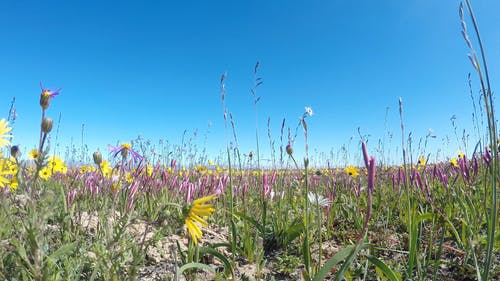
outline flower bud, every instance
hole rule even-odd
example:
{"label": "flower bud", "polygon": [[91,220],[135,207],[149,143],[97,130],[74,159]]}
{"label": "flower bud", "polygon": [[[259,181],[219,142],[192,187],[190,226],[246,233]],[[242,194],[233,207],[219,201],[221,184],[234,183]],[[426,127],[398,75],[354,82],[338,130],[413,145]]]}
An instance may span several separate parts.
{"label": "flower bud", "polygon": [[248,156],[249,156],[250,159],[254,158],[253,157],[253,151],[250,151]]}
{"label": "flower bud", "polygon": [[50,103],[51,96],[49,91],[45,90],[46,91],[42,91],[42,93],[40,97],[40,106],[41,106],[43,110],[45,110],[49,107]]}
{"label": "flower bud", "polygon": [[20,151],[19,146],[15,145],[11,147],[11,152],[10,150],[11,156],[14,158],[16,158],[20,155]]}
{"label": "flower bud", "polygon": [[98,151],[97,151],[93,153],[93,158],[94,162],[96,165],[100,165],[102,162],[102,154]]}
{"label": "flower bud", "polygon": [[286,151],[289,156],[292,156],[293,152],[293,148],[292,148],[291,144],[288,144],[286,147]]}
{"label": "flower bud", "polygon": [[46,134],[50,132],[52,130],[53,124],[53,120],[50,118],[45,118],[42,120],[42,124],[41,126],[42,132]]}

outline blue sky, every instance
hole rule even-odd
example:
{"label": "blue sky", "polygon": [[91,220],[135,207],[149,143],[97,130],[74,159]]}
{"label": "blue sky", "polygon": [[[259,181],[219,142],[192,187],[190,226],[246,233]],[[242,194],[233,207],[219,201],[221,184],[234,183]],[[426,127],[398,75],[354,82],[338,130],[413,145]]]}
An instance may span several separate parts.
{"label": "blue sky", "polygon": [[[226,72],[226,108],[234,115],[240,148],[244,154],[255,149],[255,114],[251,92],[254,81],[253,69],[256,62],[260,61],[259,74],[264,83],[257,90],[260,145],[264,158],[270,158],[266,119],[271,119],[271,134],[278,150],[281,123],[284,117],[293,131],[306,105],[312,107],[314,115],[308,119],[310,151],[319,161],[321,152],[337,154],[341,147],[350,143],[348,161],[358,161],[358,126],[367,137],[372,151],[380,138],[385,143],[388,157],[398,158],[400,140],[398,100],[402,96],[407,133],[411,131],[415,144],[432,129],[436,138],[430,140],[427,151],[434,157],[456,152],[459,148],[450,118],[456,115],[457,130],[461,136],[464,129],[474,138],[471,116],[473,110],[466,75],[473,70],[467,58],[468,50],[462,38],[458,12],[459,1],[412,0],[408,1],[114,1],[9,1],[0,3],[0,37],[0,83],[2,87],[2,116],[7,115],[13,96],[18,117],[14,125],[15,144],[31,149],[37,143],[40,111],[38,103],[41,81],[46,88],[64,88],[54,100],[47,114],[56,120],[61,119],[57,140],[60,151],[71,144],[81,146],[83,125],[83,141],[90,150],[107,151],[108,144],[133,140],[139,135],[156,143],[160,138],[179,145],[185,130],[187,140],[198,130],[198,137],[193,142],[209,151],[211,159],[225,149],[226,140],[219,82],[222,73]],[[473,1],[485,45],[494,89],[498,89],[500,53],[499,1]],[[297,155],[303,155],[303,138],[300,132],[295,144]],[[473,74],[474,95],[478,97],[478,81]],[[391,141],[387,136],[388,132],[394,135]]]}

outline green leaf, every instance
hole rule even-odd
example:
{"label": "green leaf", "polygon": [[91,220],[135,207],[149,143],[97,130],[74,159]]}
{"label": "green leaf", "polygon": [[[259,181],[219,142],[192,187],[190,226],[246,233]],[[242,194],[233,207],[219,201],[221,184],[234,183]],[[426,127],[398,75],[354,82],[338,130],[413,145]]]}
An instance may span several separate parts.
{"label": "green leaf", "polygon": [[304,226],[303,222],[299,219],[295,219],[291,224],[285,231],[286,236],[286,240],[284,244],[287,245],[291,243],[292,242],[304,232]]}
{"label": "green leaf", "polygon": [[253,225],[258,229],[262,236],[263,234],[264,236],[265,228],[265,227],[256,220],[240,212],[234,212],[234,216],[235,215],[243,219],[244,219]]}
{"label": "green leaf", "polygon": [[181,258],[181,262],[184,264],[185,264],[187,259],[186,255],[182,250],[180,245],[178,241],[176,239],[176,242],[177,248]]}
{"label": "green leaf", "polygon": [[71,252],[76,248],[76,243],[74,242],[72,243],[66,244],[62,246],[58,249],[48,256],[48,259],[54,261],[60,258],[60,257],[70,253]]}
{"label": "green leaf", "polygon": [[337,281],[343,280],[346,272],[356,257],[359,252],[363,249],[367,248],[370,244],[361,243],[355,247],[354,250],[352,250],[347,259],[341,267],[335,276],[334,280]]}
{"label": "green leaf", "polygon": [[190,263],[184,264],[183,266],[179,268],[178,273],[181,274],[185,271],[189,269],[196,268],[204,270],[208,272],[215,273],[215,269],[211,267],[208,265],[201,263],[192,262]]}
{"label": "green leaf", "polygon": [[230,262],[229,261],[224,255],[215,249],[210,247],[200,247],[199,250],[200,255],[202,256],[206,254],[210,254],[218,258],[223,262],[224,266],[226,272],[231,273],[233,272],[233,269]]}
{"label": "green leaf", "polygon": [[[326,261],[325,263],[317,273],[313,280],[316,281],[320,281],[325,280],[325,279],[333,267],[344,260],[352,254],[356,249],[356,245],[350,245],[352,246],[348,246],[337,253]],[[368,247],[368,244],[362,244],[360,250]]]}
{"label": "green leaf", "polygon": [[415,223],[416,224],[418,224],[424,220],[428,219],[432,219],[433,216],[435,216],[431,213],[424,213],[426,214],[422,214],[418,216],[417,217]]}
{"label": "green leaf", "polygon": [[401,278],[396,275],[383,261],[375,257],[370,255],[366,255],[366,258],[379,269],[381,270],[384,275],[392,281],[401,281]]}

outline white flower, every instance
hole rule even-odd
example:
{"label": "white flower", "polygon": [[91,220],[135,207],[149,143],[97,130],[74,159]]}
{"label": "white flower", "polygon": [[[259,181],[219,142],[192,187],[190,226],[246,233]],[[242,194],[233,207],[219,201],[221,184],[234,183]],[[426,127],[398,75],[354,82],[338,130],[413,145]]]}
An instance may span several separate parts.
{"label": "white flower", "polygon": [[309,191],[308,196],[309,202],[312,204],[316,204],[316,203],[321,207],[326,207],[330,206],[333,202],[329,199],[324,197],[321,195],[310,192]]}
{"label": "white flower", "polygon": [[306,106],[305,109],[305,113],[303,114],[310,116],[314,115],[313,114],[313,111],[311,107]]}

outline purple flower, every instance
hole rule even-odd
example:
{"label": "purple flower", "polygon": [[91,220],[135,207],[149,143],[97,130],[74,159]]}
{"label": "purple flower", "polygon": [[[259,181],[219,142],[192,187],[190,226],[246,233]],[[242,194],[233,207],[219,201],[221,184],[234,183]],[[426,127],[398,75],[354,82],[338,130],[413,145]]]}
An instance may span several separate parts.
{"label": "purple flower", "polygon": [[131,148],[131,144],[127,143],[122,143],[121,145],[116,147],[111,145],[109,146],[110,150],[113,154],[113,157],[116,157],[119,153],[125,159],[128,155],[130,153],[134,162],[134,163],[142,160],[143,156],[138,153]]}
{"label": "purple flower", "polygon": [[58,95],[61,89],[61,88],[58,89],[54,91],[47,89],[43,88],[41,81],[40,84],[41,89],[40,102],[40,106],[41,106],[43,110],[46,110],[50,105],[50,99]]}
{"label": "purple flower", "polygon": [[47,96],[51,98],[55,96],[59,95],[59,94],[62,89],[63,88],[58,88],[57,90],[53,91],[49,89],[44,88],[41,82],[40,81],[40,85],[42,92],[41,94],[45,96]]}

